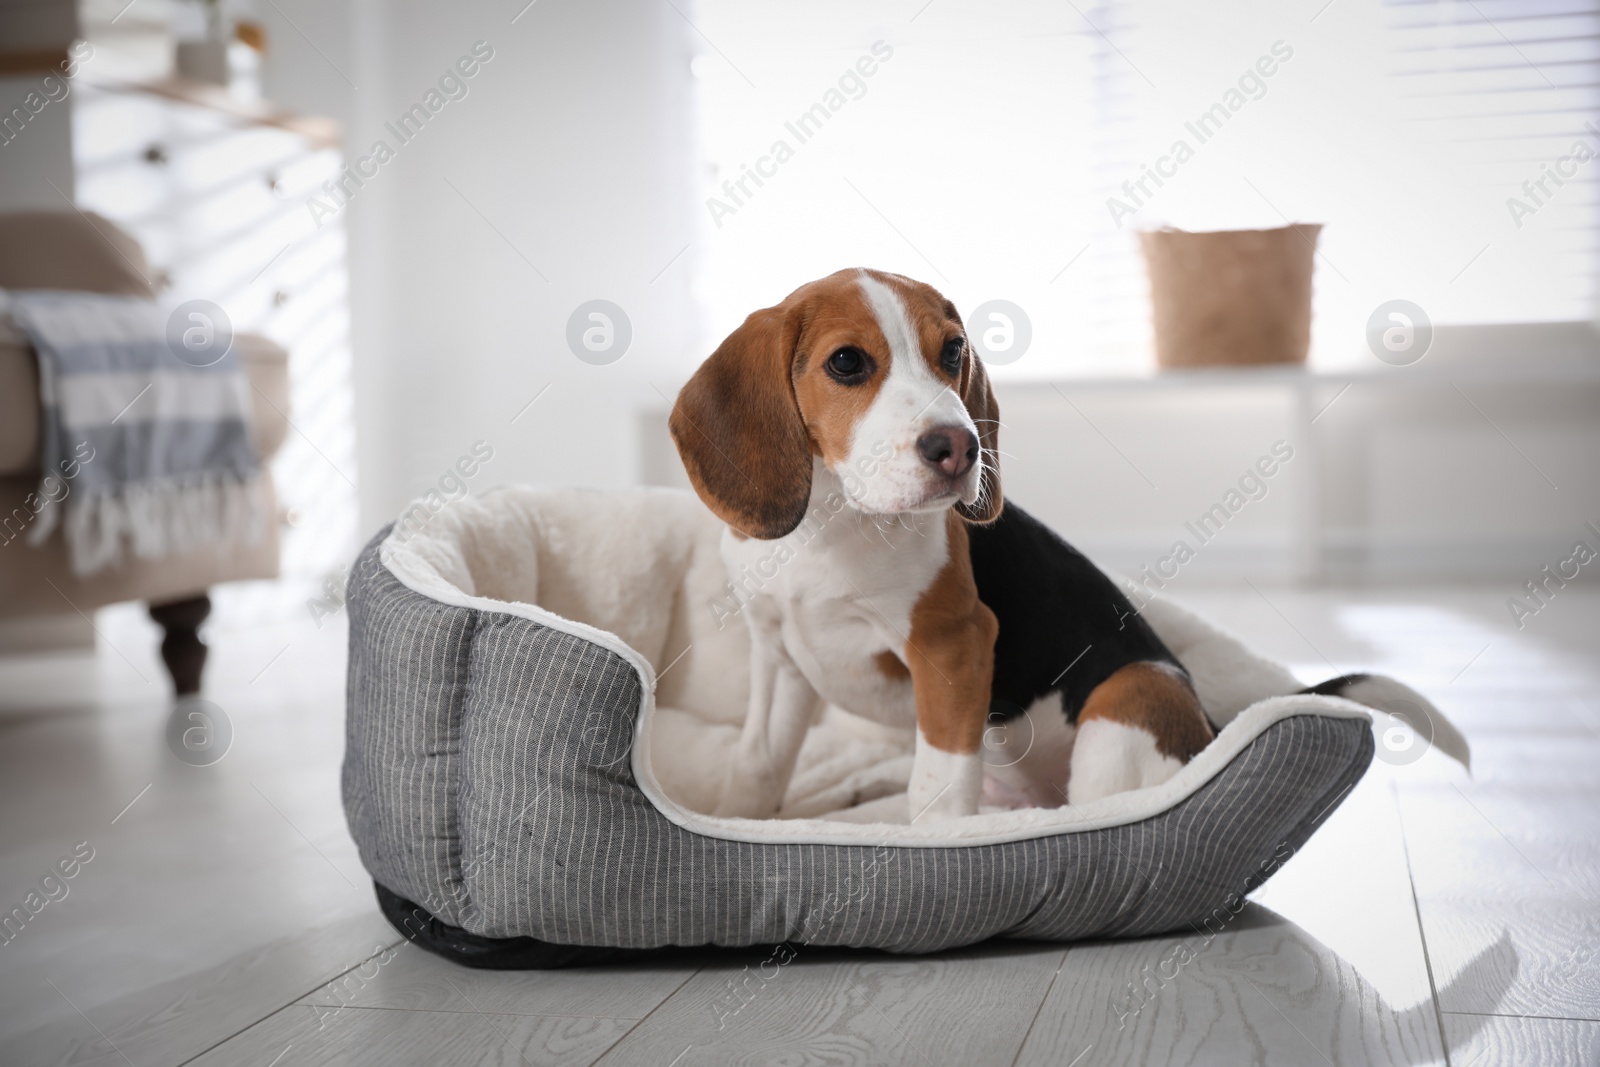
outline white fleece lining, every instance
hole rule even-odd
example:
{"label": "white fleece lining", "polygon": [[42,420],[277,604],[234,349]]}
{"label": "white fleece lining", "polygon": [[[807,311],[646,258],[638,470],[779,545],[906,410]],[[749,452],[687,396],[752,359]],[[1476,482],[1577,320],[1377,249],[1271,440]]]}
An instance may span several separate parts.
{"label": "white fleece lining", "polygon": [[764,844],[772,843],[954,847],[992,844],[1101,829],[1145,820],[1170,808],[1195,793],[1272,724],[1295,715],[1322,715],[1335,718],[1370,718],[1369,708],[1340,698],[1299,694],[1269,697],[1250,704],[1220,730],[1215,740],[1172,778],[1158,786],[1116,794],[1087,805],[994,812],[926,825],[845,822],[829,819],[772,819],[723,818],[686,811],[665,794],[651,764],[656,675],[648,659],[611,632],[563,617],[532,603],[502,601],[468,594],[444,578],[426,559],[391,534],[380,547],[380,560],[401,583],[413,591],[446,605],[519,617],[589,641],[621,656],[640,675],[641,697],[632,750],[632,770],[643,793],[667,819],[689,831],[716,838]]}

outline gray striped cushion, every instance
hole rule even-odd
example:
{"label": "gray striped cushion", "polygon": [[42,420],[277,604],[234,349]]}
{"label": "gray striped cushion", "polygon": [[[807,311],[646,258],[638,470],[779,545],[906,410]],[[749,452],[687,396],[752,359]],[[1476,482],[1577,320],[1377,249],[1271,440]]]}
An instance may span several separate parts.
{"label": "gray striped cushion", "polygon": [[997,844],[936,848],[740,843],[690,832],[665,818],[636,786],[628,756],[642,694],[640,677],[620,655],[576,636],[509,614],[446,606],[404,586],[377,558],[384,531],[364,549],[350,580],[348,718],[343,793],[351,832],[372,878],[451,924],[493,938],[526,935],[554,943],[641,948],[667,945],[808,943],[926,952],[1000,936],[1051,939],[1146,935],[1198,926],[1256,886],[1310,835],[1366,769],[1375,746],[1366,720],[1305,714],[1274,722],[1209,782],[1167,812],[1134,824]]}

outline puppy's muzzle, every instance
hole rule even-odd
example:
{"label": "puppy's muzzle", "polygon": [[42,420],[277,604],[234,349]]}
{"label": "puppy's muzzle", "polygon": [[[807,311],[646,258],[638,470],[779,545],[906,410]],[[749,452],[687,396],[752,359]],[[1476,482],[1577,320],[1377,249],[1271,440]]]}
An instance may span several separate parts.
{"label": "puppy's muzzle", "polygon": [[924,461],[950,479],[960,478],[976,463],[979,453],[979,442],[973,433],[961,426],[942,426],[928,431],[917,439],[917,449]]}

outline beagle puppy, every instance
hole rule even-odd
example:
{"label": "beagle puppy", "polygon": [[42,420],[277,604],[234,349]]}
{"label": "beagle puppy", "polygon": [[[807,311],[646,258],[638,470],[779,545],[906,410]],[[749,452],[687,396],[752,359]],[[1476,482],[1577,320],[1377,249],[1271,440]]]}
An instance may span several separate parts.
{"label": "beagle puppy", "polygon": [[[776,306],[754,312],[701,366],[677,397],[669,425],[695,491],[727,526],[720,549],[752,638],[750,703],[734,761],[726,772],[717,814],[768,818],[779,810],[806,732],[826,703],[886,724],[917,727],[908,816],[912,821],[974,814],[981,799],[1005,806],[1060,806],[1166,781],[1214,736],[1186,671],[1107,576],[1039,522],[1002,498],[997,448],[999,408],[954,305],[928,285],[892,273],[846,270],[801,287]],[[1018,758],[986,759],[988,753],[1023,752]]]}

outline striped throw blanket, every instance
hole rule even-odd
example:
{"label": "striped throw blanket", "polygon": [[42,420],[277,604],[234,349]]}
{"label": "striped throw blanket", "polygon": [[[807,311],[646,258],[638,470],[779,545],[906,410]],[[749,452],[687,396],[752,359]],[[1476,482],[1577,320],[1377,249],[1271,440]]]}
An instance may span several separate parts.
{"label": "striped throw blanket", "polygon": [[[133,297],[74,292],[11,290],[3,294],[10,314],[37,351],[40,373],[42,498],[61,503],[41,511],[29,539],[40,544],[61,520],[73,571],[82,577],[119,563],[127,552],[146,559],[252,542],[262,534],[265,518],[250,485],[261,467],[249,435],[249,386],[235,353],[225,350],[220,358],[175,352],[163,316],[151,301]],[[60,472],[70,472],[66,490]]]}

